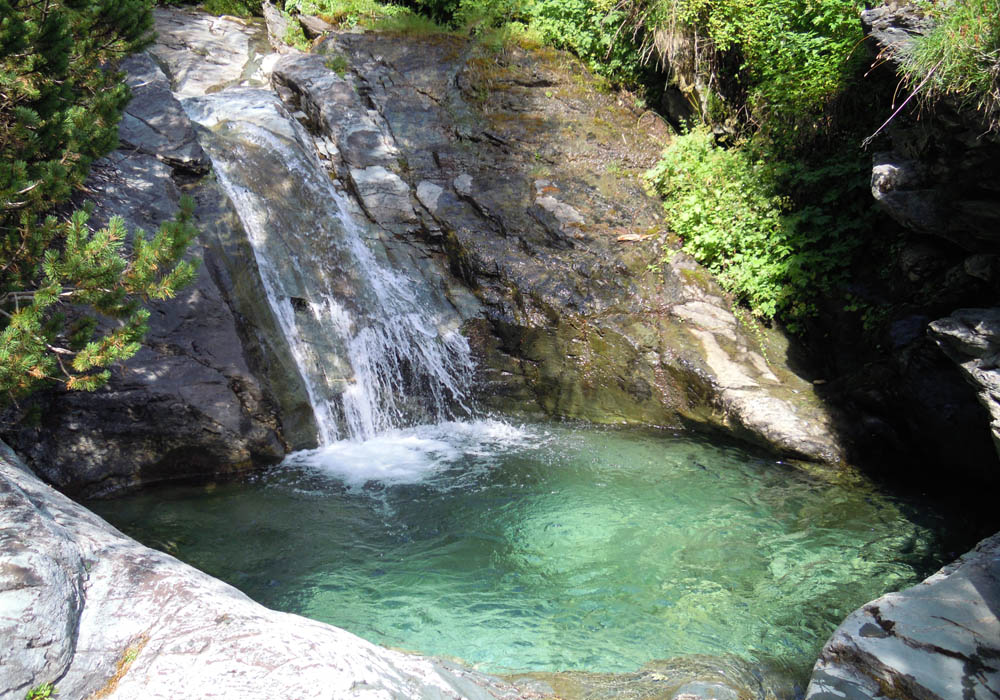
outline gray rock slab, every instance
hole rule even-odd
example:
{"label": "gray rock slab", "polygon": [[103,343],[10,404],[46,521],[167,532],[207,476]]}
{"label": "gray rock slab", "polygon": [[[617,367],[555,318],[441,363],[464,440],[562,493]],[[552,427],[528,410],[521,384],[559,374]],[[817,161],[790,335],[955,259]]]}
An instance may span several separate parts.
{"label": "gray rock slab", "polygon": [[975,387],[980,404],[985,408],[989,419],[994,444],[1000,456],[1000,308],[958,309],[948,317],[934,321],[929,326],[929,332],[941,348],[961,369],[967,381]]}
{"label": "gray rock slab", "polygon": [[119,130],[119,140],[124,147],[155,157],[173,167],[182,168],[196,174],[204,174],[210,169],[210,163],[198,143],[189,119],[185,115],[178,101],[171,91],[169,81],[148,53],[141,53],[126,58],[121,65],[126,74],[126,81],[132,91],[132,98],[123,115]]}
{"label": "gray rock slab", "polygon": [[217,17],[204,12],[161,7],[154,10],[157,41],[149,50],[169,78],[173,91],[180,96],[195,96],[217,91],[231,85],[261,85],[266,83],[266,77],[259,71],[263,57],[270,52],[267,42],[267,32],[262,22],[231,17]]}
{"label": "gray rock slab", "polygon": [[979,543],[973,550],[914,587],[882,596],[848,616],[823,648],[806,695],[806,700],[857,700],[880,697],[903,697],[918,700],[986,699],[1000,696],[1000,533]]}
{"label": "gray rock slab", "polygon": [[332,25],[318,17],[310,15],[298,15],[297,19],[307,37],[313,39],[331,32],[335,29]]}
{"label": "gray rock slab", "polygon": [[125,536],[87,510],[40,482],[4,444],[0,446],[0,700],[22,700],[29,689],[47,681],[55,684],[60,698],[87,698],[96,693],[109,700],[215,698],[235,700],[393,698],[508,700],[540,696],[521,692],[502,681],[453,664],[381,648],[343,630],[294,615],[268,610],[248,598],[239,591],[162,553],[147,548]]}
{"label": "gray rock slab", "polygon": [[[201,206],[195,219],[206,239],[193,242],[188,254],[201,262],[196,280],[169,300],[150,302],[150,328],[141,350],[123,365],[114,369],[108,386],[94,393],[66,392],[42,393],[30,399],[42,414],[38,422],[20,422],[6,436],[51,483],[76,494],[101,495],[164,479],[200,477],[277,462],[284,453],[280,423],[267,390],[250,367],[236,316],[212,272],[208,243],[214,227],[229,224],[216,219],[211,207]],[[113,216],[123,217],[129,230],[141,229],[149,233],[176,214],[180,191],[172,180],[173,170],[154,156],[119,150],[96,165],[86,185],[96,206],[91,223],[100,227]]]}

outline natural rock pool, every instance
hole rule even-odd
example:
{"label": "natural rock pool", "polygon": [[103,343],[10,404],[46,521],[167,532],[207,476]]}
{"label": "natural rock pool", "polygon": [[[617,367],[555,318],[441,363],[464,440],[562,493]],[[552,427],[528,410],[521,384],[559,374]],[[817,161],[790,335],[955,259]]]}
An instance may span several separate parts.
{"label": "natural rock pool", "polygon": [[267,606],[329,622],[383,645],[462,659],[490,672],[582,670],[612,672],[633,670],[653,660],[688,655],[731,655],[781,669],[802,682],[824,641],[848,612],[884,592],[911,585],[954,556],[969,542],[949,540],[944,517],[925,504],[893,497],[855,473],[806,470],[696,437],[554,424],[515,426],[494,420],[407,429],[364,442],[344,441],[322,449],[293,455],[285,464],[238,484],[161,488],[130,497],[87,504],[125,532],[234,585]]}

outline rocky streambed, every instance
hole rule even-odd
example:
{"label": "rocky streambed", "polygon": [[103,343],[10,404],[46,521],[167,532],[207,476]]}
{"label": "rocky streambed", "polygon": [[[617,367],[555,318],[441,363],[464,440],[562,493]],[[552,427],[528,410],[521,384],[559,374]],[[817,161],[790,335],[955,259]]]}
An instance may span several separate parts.
{"label": "rocky streambed", "polygon": [[[658,118],[601,89],[581,66],[559,52],[509,49],[497,54],[456,37],[342,33],[324,38],[308,53],[271,54],[262,25],[195,13],[157,9],[158,44],[125,63],[134,96],[122,124],[122,148],[96,166],[87,188],[97,197],[96,224],[115,214],[149,231],[174,212],[182,192],[194,196],[202,235],[192,254],[203,261],[198,281],[173,301],[155,304],[145,347],[97,394],[37,396],[37,420],[6,435],[35,472],[71,495],[95,496],[153,483],[249,471],[316,444],[319,428],[305,377],[273,310],[245,226],[201,145],[212,127],[193,123],[182,101],[235,89],[258,90],[271,112],[253,111],[275,133],[303,127],[336,188],[348,197],[362,235],[379,256],[430,288],[443,326],[461,327],[477,360],[476,399],[502,411],[725,432],[789,457],[839,463],[847,452],[841,422],[790,364],[788,343],[775,331],[748,332],[708,274],[681,254],[653,269],[669,227],[636,178],[657,156],[669,134]],[[64,697],[533,697],[554,693],[556,685],[512,684],[450,664],[380,649],[335,628],[261,608],[231,588],[130,540],[40,482],[10,453],[4,453],[0,635],[11,643],[0,661],[0,698],[19,698],[37,684],[56,679]],[[855,613],[827,646],[809,692],[813,697],[949,697],[946,689],[962,687],[969,698],[997,695],[997,548],[987,541],[967,558],[918,587]],[[637,674],[632,691],[606,679],[564,681],[589,697],[738,697],[747,687],[655,669]],[[990,372],[977,343],[963,339],[984,327],[963,317],[934,331],[974,360],[967,371]],[[305,287],[287,302],[299,316],[314,301]],[[914,625],[910,605],[936,626]],[[342,385],[332,380],[325,389],[334,398]],[[295,270],[298,258],[276,264]]]}

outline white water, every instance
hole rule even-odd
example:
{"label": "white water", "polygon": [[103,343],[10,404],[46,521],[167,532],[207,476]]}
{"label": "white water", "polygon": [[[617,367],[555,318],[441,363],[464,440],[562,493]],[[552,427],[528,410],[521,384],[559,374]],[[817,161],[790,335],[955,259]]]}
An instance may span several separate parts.
{"label": "white water", "polygon": [[[351,215],[347,198],[337,190],[317,156],[310,136],[285,110],[274,95],[266,91],[241,89],[185,100],[184,107],[191,119],[214,133],[202,143],[212,160],[220,183],[233,202],[247,231],[269,302],[299,368],[318,427],[320,445],[344,450],[340,437],[366,440],[414,421],[442,421],[450,418],[453,405],[467,412],[466,395],[473,367],[467,342],[457,330],[453,312],[441,303],[418,276],[406,277],[379,260],[363,238],[363,230]],[[293,269],[277,269],[274,259],[285,260]]]}
{"label": "white water", "polygon": [[422,483],[459,462],[472,458],[498,456],[514,450],[545,444],[547,437],[536,430],[514,426],[497,420],[449,421],[436,424],[389,430],[367,440],[341,440],[316,449],[296,452],[285,460],[285,466],[306,468],[337,479],[351,489],[361,488],[374,482],[385,486]]}

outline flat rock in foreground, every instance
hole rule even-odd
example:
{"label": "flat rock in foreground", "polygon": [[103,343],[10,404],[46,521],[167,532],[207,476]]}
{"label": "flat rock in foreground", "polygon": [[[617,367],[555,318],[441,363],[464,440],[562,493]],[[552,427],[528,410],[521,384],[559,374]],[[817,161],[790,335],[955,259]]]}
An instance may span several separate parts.
{"label": "flat rock in foreground", "polygon": [[125,536],[92,513],[40,482],[5,445],[0,444],[0,647],[0,700],[19,700],[40,683],[54,683],[61,699],[227,698],[245,700],[364,698],[463,698],[482,700],[536,697],[493,678],[446,663],[378,647],[336,627],[262,607],[232,587]]}

